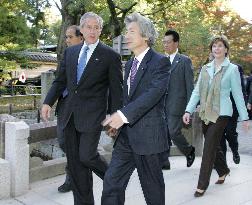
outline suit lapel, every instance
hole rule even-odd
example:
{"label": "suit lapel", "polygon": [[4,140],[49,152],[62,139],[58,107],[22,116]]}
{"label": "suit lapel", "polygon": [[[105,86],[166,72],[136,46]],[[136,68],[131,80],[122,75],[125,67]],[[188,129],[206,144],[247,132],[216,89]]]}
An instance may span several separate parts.
{"label": "suit lapel", "polygon": [[176,54],[171,66],[171,71],[172,73],[173,69],[174,71],[177,66],[180,60],[180,54],[178,53]]}
{"label": "suit lapel", "polygon": [[146,72],[147,68],[147,64],[150,59],[151,59],[152,53],[153,52],[151,48],[150,48],[148,52],[146,54],[139,66],[132,86],[130,89],[129,96],[129,98],[131,98],[137,87],[137,86],[139,83],[144,73]]}

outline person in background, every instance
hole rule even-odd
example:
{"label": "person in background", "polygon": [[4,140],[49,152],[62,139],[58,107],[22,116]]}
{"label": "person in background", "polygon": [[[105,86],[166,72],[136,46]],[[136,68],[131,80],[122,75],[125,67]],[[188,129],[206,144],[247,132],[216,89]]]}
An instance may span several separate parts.
{"label": "person in background", "polygon": [[[233,113],[231,117],[229,119],[226,127],[225,127],[221,141],[221,145],[222,149],[225,159],[226,159],[226,155],[227,149],[226,141],[228,141],[229,146],[231,149],[233,155],[233,159],[234,163],[239,164],[240,162],[240,156],[238,150],[238,132],[236,131],[239,114],[237,108],[232,94],[230,94],[231,101],[232,103]],[[243,70],[241,66],[242,65],[234,64],[238,67],[241,84],[243,95],[245,100],[246,94],[244,81],[243,74]]]}
{"label": "person in background", "polygon": [[80,33],[80,29],[79,26],[76,25],[72,25],[68,27],[65,33],[65,41],[68,47],[71,46],[76,45],[82,43],[83,43],[83,36],[81,32]]}
{"label": "person in background", "polygon": [[[249,97],[252,92],[252,69],[250,72],[250,77],[249,75],[246,79],[246,90],[247,98],[249,98]],[[252,119],[252,110],[251,109],[247,111],[249,111],[249,118]]]}
{"label": "person in background", "polygon": [[248,97],[247,109],[250,111],[252,111],[252,91],[251,91]]}
{"label": "person in background", "polygon": [[98,15],[92,12],[87,12],[80,18],[80,30],[83,35],[84,43],[75,46],[71,46],[66,49],[64,53],[64,57],[60,65],[59,73],[52,85],[44,101],[42,108],[42,116],[44,120],[48,120],[53,105],[63,92],[67,88],[67,95],[65,99],[64,111],[62,118],[62,126],[65,139],[65,148],[67,157],[69,174],[73,193],[74,205],[94,205],[93,184],[92,171],[103,180],[108,164],[102,156],[98,153],[97,149],[102,128],[101,122],[106,116],[106,114],[111,114],[122,107],[122,68],[120,55],[110,47],[102,43],[99,39],[103,25],[103,19]]}
{"label": "person in background", "polygon": [[[65,139],[63,133],[62,122],[62,118],[64,115],[64,98],[68,97],[67,96],[67,90],[65,90],[62,94],[58,100],[57,107],[56,105],[57,125],[57,135],[60,148],[65,152]],[[80,33],[80,28],[76,25],[71,25],[66,29],[65,36],[65,42],[67,45],[67,47],[77,45],[83,43],[83,36],[81,32]],[[66,169],[66,175],[65,182],[61,185],[58,187],[58,191],[62,193],[65,193],[70,191],[71,190],[70,181],[70,177],[69,177],[67,165],[66,166],[65,171]]]}
{"label": "person in background", "polygon": [[[187,163],[187,167],[189,167],[193,164],[195,157],[195,148],[189,144],[182,132],[183,123],[182,118],[187,104],[190,98],[194,85],[194,81],[193,68],[191,60],[189,57],[179,53],[178,50],[180,38],[179,34],[174,30],[168,30],[165,34],[163,40],[163,45],[165,53],[169,58],[171,63],[171,67],[169,81],[167,85],[166,103],[165,103],[167,123],[168,125],[169,136],[172,141],[178,148],[186,157]],[[168,157],[164,164],[163,169],[170,169],[170,163]]]}
{"label": "person in background", "polygon": [[243,97],[238,67],[230,62],[228,58],[229,46],[228,39],[224,36],[215,36],[210,43],[210,50],[214,56],[214,60],[206,65],[202,68],[197,82],[183,116],[183,120],[185,124],[189,124],[191,115],[194,111],[199,101],[200,101],[200,108],[199,115],[202,121],[202,130],[205,138],[202,159],[197,188],[194,194],[195,197],[202,197],[209,185],[210,178],[213,167],[215,168],[220,178],[216,182],[216,184],[223,184],[227,176],[230,172],[223,154],[220,144],[221,137],[230,117],[231,117],[233,112],[232,105],[230,98],[230,90],[232,94],[240,117],[243,122],[244,129],[248,129],[248,115]]}
{"label": "person in background", "polygon": [[129,60],[125,66],[125,75],[123,89],[123,107],[108,118],[103,123],[104,126],[108,125],[115,129],[121,129],[115,143],[111,161],[108,169],[105,175],[101,203],[103,205],[123,205],[125,201],[125,191],[130,177],[136,168],[147,205],[165,205],[165,187],[162,170],[164,155],[167,155],[168,145],[167,129],[165,117],[164,102],[165,98],[164,96],[169,77],[169,73],[170,63],[167,57],[156,52],[150,47],[154,45],[157,34],[153,24],[149,19],[137,13],[133,13],[125,18],[125,22],[127,31],[125,36],[128,47],[134,54],[134,57]]}

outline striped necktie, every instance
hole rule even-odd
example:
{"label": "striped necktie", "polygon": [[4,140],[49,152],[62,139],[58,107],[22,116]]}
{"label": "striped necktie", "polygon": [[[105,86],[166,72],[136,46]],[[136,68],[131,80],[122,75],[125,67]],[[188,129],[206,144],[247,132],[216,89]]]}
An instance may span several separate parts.
{"label": "striped necktie", "polygon": [[137,72],[137,66],[139,62],[135,57],[134,60],[132,64],[132,66],[130,72],[131,72],[130,75],[130,89],[132,86]]}

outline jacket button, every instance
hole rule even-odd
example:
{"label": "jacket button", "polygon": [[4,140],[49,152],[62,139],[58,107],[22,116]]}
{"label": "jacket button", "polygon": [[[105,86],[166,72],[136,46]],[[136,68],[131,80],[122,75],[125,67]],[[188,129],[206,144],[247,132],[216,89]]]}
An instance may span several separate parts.
{"label": "jacket button", "polygon": [[76,95],[78,93],[76,89],[75,92]]}

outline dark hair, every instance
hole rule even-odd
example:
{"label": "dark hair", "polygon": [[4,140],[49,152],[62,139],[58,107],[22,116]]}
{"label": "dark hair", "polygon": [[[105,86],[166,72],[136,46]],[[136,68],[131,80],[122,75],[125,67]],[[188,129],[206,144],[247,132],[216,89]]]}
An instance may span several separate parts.
{"label": "dark hair", "polygon": [[229,52],[229,43],[227,37],[223,35],[219,36],[217,36],[213,37],[210,43],[209,47],[210,51],[212,51],[212,47],[214,43],[218,42],[222,42],[227,50],[227,53],[224,55],[227,56]]}
{"label": "dark hair", "polygon": [[165,36],[172,35],[173,37],[173,41],[175,42],[179,42],[180,38],[179,34],[177,34],[179,33],[174,30],[170,30],[172,29],[168,30],[165,32]]}
{"label": "dark hair", "polygon": [[75,25],[72,25],[68,27],[67,30],[70,29],[75,30],[75,34],[78,38],[78,36],[83,36],[83,35],[80,31],[80,30],[79,26]]}

